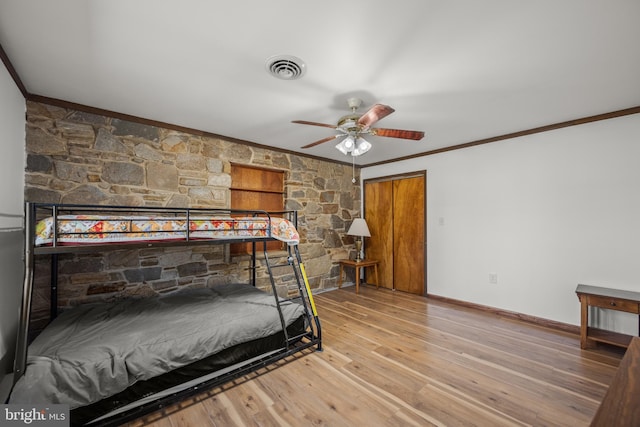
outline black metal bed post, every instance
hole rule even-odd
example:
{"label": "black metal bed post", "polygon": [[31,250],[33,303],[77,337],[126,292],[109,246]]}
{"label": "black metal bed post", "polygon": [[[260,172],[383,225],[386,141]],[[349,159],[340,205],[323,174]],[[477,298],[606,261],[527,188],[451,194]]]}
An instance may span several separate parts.
{"label": "black metal bed post", "polygon": [[58,254],[54,252],[51,256],[50,293],[50,320],[56,319],[58,312]]}
{"label": "black metal bed post", "polygon": [[34,207],[31,202],[26,202],[25,207],[24,261],[25,268],[22,299],[20,311],[19,327],[17,336],[15,357],[14,364],[14,384],[25,373],[26,365],[30,316],[32,298],[34,273],[33,238],[35,226],[35,220]]}
{"label": "black metal bed post", "polygon": [[252,243],[252,252],[250,269],[251,271],[251,285],[255,287],[256,285],[256,272],[257,268],[256,261],[256,243],[254,240]]}
{"label": "black metal bed post", "polygon": [[[58,306],[58,254],[53,252],[51,256],[50,279],[50,320],[57,318]],[[53,204],[52,208],[53,222],[53,240],[52,245],[56,246],[57,242],[58,206]],[[34,225],[36,219],[34,214]]]}

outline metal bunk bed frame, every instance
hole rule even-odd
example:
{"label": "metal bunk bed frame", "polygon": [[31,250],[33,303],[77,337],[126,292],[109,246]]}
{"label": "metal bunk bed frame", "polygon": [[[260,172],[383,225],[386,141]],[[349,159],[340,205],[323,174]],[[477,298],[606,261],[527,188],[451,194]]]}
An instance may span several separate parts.
{"label": "metal bunk bed frame", "polygon": [[[34,281],[35,255],[51,255],[51,295],[50,306],[51,320],[57,316],[58,266],[58,255],[66,253],[80,253],[103,252],[120,249],[134,249],[155,247],[201,245],[214,245],[238,243],[251,243],[250,266],[250,284],[256,286],[257,257],[257,243],[263,242],[264,258],[285,338],[285,345],[281,349],[269,352],[262,357],[258,357],[224,372],[220,376],[213,373],[199,377],[204,379],[196,384],[126,410],[112,415],[108,414],[86,424],[96,426],[117,426],[195,395],[222,385],[265,367],[285,358],[315,346],[317,351],[322,351],[321,326],[298,245],[287,245],[287,264],[271,266],[266,244],[274,237],[249,237],[222,239],[191,238],[188,225],[184,240],[93,244],[87,244],[79,246],[56,244],[57,218],[61,212],[104,213],[116,213],[157,214],[183,216],[189,225],[189,218],[195,214],[205,214],[229,215],[238,214],[267,217],[271,222],[271,215],[289,215],[297,230],[297,211],[270,212],[257,210],[139,207],[81,205],[26,202],[25,207],[25,271],[14,367],[14,385],[25,372],[29,339],[29,328]],[[308,325],[305,334],[289,338],[284,322],[272,268],[288,266],[292,268],[298,294],[290,300],[298,300],[302,304]],[[47,211],[54,219],[54,239],[50,246],[35,247],[36,224],[43,211]]]}

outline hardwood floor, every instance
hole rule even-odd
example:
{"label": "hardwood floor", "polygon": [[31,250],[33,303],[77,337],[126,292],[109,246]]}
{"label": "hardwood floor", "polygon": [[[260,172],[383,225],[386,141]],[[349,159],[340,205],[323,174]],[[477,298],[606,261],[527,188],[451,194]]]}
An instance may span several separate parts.
{"label": "hardwood floor", "polygon": [[315,299],[323,329],[324,352],[311,351],[219,389],[129,423],[129,427],[236,426],[302,426],[315,425],[338,426],[469,426],[587,426],[594,415],[624,352],[611,346],[581,351],[578,335],[546,328],[482,311],[375,287],[362,286],[357,296],[353,286],[316,295]]}

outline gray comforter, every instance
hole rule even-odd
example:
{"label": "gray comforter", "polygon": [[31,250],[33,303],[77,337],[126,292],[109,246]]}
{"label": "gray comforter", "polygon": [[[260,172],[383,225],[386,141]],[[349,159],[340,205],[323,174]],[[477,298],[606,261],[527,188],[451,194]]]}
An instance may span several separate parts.
{"label": "gray comforter", "polygon": [[[163,297],[104,304],[88,304],[65,311],[48,326],[30,345],[25,373],[16,384],[11,394],[10,403],[57,403],[70,405],[71,409],[91,403],[119,392],[139,380],[145,380],[198,360],[237,344],[274,334],[282,329],[273,297],[251,286],[235,284],[206,289],[184,291]],[[286,302],[281,304],[287,327],[304,312],[297,303]]]}

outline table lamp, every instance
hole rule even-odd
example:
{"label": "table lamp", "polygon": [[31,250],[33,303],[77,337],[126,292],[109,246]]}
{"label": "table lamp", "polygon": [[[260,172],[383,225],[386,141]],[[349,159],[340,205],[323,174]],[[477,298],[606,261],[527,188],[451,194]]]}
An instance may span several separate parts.
{"label": "table lamp", "polygon": [[356,245],[356,262],[359,262],[362,258],[361,259],[362,239],[364,237],[370,237],[371,235],[366,222],[364,218],[355,218],[346,234],[350,235],[357,236],[355,243]]}

